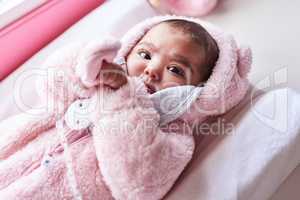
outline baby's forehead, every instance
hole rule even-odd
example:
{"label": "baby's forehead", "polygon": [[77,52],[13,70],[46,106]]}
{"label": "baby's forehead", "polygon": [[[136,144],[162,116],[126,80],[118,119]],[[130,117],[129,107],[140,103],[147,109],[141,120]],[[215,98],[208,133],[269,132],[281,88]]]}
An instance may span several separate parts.
{"label": "baby's forehead", "polygon": [[194,41],[188,33],[181,30],[177,27],[173,26],[166,22],[162,22],[150,28],[138,42],[136,45],[151,44],[151,46],[157,46],[157,48],[160,44],[162,46],[167,45],[171,48],[176,48],[176,49],[180,48],[186,51],[190,52],[189,49],[193,49],[195,51],[199,53],[203,53],[204,49],[202,44]]}
{"label": "baby's forehead", "polygon": [[160,53],[166,57],[172,60],[179,60],[182,62],[187,63],[191,66],[199,66],[203,63],[204,55],[204,51],[203,47],[192,41],[187,34],[182,32],[166,23],[160,23],[150,29],[138,43],[137,46],[151,51]]}
{"label": "baby's forehead", "polygon": [[[183,32],[180,28],[174,27],[171,25],[165,22],[163,22],[156,25],[155,25],[148,30],[139,41],[137,44],[138,44],[145,41],[150,42],[155,41],[153,40],[159,39],[160,41],[165,40],[177,38],[172,36],[180,36],[181,41],[188,43],[193,42],[192,38],[191,37],[188,33]],[[174,45],[176,45],[175,42]]]}
{"label": "baby's forehead", "polygon": [[[155,25],[150,28],[144,35],[144,37],[147,36],[152,36],[156,33],[161,33],[165,34],[170,33],[184,33],[179,29],[181,28],[175,27],[171,25],[166,22],[162,22],[160,23]],[[161,35],[161,37],[167,36],[165,35]]]}

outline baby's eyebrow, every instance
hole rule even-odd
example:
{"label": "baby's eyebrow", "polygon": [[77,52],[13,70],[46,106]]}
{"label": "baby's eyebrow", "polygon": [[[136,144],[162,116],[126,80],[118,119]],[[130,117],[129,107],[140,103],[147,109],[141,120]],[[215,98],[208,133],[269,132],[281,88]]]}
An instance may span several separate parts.
{"label": "baby's eyebrow", "polygon": [[155,45],[152,44],[152,43],[144,41],[141,42],[137,45],[142,45],[149,46],[151,48],[156,49]]}
{"label": "baby's eyebrow", "polygon": [[[193,71],[192,65],[191,64],[188,58],[180,54],[175,53],[173,54],[172,55],[172,60],[176,61],[177,62],[182,64],[187,67],[192,71]],[[143,41],[138,44],[139,45],[144,45],[150,47],[150,48],[155,50],[156,49],[155,45],[151,43],[146,41]]]}
{"label": "baby's eyebrow", "polygon": [[186,58],[186,57],[179,54],[173,54],[172,59],[173,57],[173,60],[182,64],[186,66],[192,70],[190,71],[193,71],[192,66],[188,58]]}

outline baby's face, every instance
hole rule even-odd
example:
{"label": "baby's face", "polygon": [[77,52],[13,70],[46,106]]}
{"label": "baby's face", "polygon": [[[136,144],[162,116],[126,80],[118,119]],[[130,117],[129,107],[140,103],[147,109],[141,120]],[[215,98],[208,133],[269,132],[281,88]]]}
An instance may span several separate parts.
{"label": "baby's face", "polygon": [[200,83],[201,79],[199,67],[202,65],[204,58],[204,52],[202,48],[191,40],[188,35],[180,31],[179,31],[167,24],[162,23],[154,27],[150,30],[145,35],[131,51],[127,58],[127,67],[129,76],[143,76],[150,93],[169,87],[184,85],[196,85]]}

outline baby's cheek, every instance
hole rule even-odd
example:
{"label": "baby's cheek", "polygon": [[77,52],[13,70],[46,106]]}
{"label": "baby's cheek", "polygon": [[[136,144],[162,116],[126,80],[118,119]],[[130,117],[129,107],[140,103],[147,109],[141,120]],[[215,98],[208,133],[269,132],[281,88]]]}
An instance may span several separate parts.
{"label": "baby's cheek", "polygon": [[185,84],[184,83],[184,82],[176,80],[165,80],[161,85],[161,89],[169,88],[170,87],[174,87],[182,85],[187,85]]}
{"label": "baby's cheek", "polygon": [[130,58],[130,56],[127,60],[127,67],[129,75],[130,76],[138,76],[142,74],[144,70],[145,66],[145,64],[139,60],[138,59]]}
{"label": "baby's cheek", "polygon": [[185,79],[179,78],[175,76],[170,74],[171,73],[165,72],[163,78],[162,82],[161,86],[162,84],[162,89],[170,87],[173,87],[183,85],[187,85],[187,81]]}

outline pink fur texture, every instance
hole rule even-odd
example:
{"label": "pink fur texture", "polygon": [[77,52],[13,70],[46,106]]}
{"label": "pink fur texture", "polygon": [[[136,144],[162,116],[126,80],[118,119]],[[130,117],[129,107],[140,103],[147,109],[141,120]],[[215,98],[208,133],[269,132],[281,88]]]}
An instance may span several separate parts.
{"label": "pink fur texture", "polygon": [[[193,18],[182,18],[202,24],[217,41],[220,51],[219,59],[210,78],[204,87],[203,92],[193,104],[191,108],[178,119],[170,123],[168,127],[159,127],[160,116],[155,109],[142,80],[132,77],[128,79],[128,83],[119,89],[114,91],[98,84],[97,76],[104,60],[111,62],[118,48],[118,42],[113,39],[93,41],[88,44],[76,44],[61,50],[51,55],[45,63],[45,69],[51,75],[38,80],[37,88],[49,107],[48,113],[42,116],[31,116],[25,113],[10,118],[0,123],[0,130],[5,130],[1,133],[0,148],[0,199],[46,199],[50,200],[65,199],[75,199],[68,176],[69,170],[63,153],[66,149],[62,146],[59,135],[54,127],[56,119],[62,116],[70,104],[77,99],[86,98],[91,98],[91,105],[95,106],[90,116],[93,126],[91,130],[66,130],[66,137],[72,160],[72,164],[76,182],[82,199],[121,200],[155,200],[162,199],[171,188],[192,157],[195,145],[191,129],[184,129],[185,125],[192,125],[200,122],[210,115],[218,115],[224,113],[238,103],[244,96],[248,88],[247,74],[251,64],[251,51],[247,48],[239,48],[232,36],[225,33],[209,24]],[[130,50],[136,43],[152,26],[166,19],[179,18],[174,16],[150,18],[128,32],[122,40],[116,59],[124,59]]]}
{"label": "pink fur texture", "polygon": [[[1,134],[0,147],[0,196],[5,199],[75,199],[74,195],[71,190],[65,158],[63,156],[63,150],[57,131],[54,127],[56,118],[61,115],[74,99],[90,97],[97,102],[98,94],[102,94],[98,107],[92,118],[95,126],[91,135],[88,131],[70,131],[67,136],[72,158],[77,185],[83,199],[161,199],[172,186],[192,156],[194,148],[194,140],[191,134],[182,134],[175,132],[161,130],[158,124],[159,116],[148,97],[145,86],[140,80],[135,78],[129,79],[129,83],[115,92],[98,86],[87,88],[76,75],[75,71],[81,52],[86,50],[87,44],[77,44],[57,52],[46,61],[45,65],[48,70],[51,66],[55,72],[53,79],[60,81],[38,80],[38,86],[43,89],[40,94],[54,106],[49,108],[50,113],[43,116],[31,116],[27,114],[22,114],[9,118],[0,124],[1,130],[7,130]],[[101,44],[95,51],[106,50],[106,43],[101,40]],[[150,124],[144,124],[146,118]],[[62,105],[62,109],[57,109]]]}

